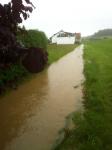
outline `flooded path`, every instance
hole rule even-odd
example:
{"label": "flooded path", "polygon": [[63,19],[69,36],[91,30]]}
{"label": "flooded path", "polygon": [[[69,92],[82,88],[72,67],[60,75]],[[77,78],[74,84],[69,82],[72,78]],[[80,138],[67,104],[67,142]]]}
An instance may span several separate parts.
{"label": "flooded path", "polygon": [[[83,65],[82,54],[83,44],[74,51],[65,56],[61,59],[42,72],[36,75],[36,77],[24,84],[19,86],[18,90],[13,91],[9,94],[0,100],[0,150],[50,150],[58,135],[58,131],[64,126],[65,122],[65,117],[72,112],[77,110],[81,108],[82,102],[81,104],[82,99],[81,84],[84,78],[82,73],[83,71]],[[73,88],[78,85],[78,88]]]}

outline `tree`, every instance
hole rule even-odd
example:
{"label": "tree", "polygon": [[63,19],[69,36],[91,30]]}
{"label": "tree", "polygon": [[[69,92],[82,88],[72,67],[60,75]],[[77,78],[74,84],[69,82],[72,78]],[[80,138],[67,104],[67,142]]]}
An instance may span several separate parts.
{"label": "tree", "polygon": [[[47,62],[47,52],[42,49],[41,50],[37,47],[36,46],[30,47],[25,48],[17,39],[17,33],[20,29],[18,26],[22,21],[27,19],[29,17],[29,13],[31,13],[35,7],[34,6],[30,1],[31,0],[24,0],[26,2],[27,6],[26,7],[23,3],[23,0],[11,0],[9,3],[4,5],[0,4],[0,69],[3,68],[7,68],[7,66],[9,67],[13,64],[18,62],[18,61],[22,60],[21,62],[23,62],[23,58],[27,61],[24,62],[29,62],[25,59],[26,55],[28,55],[30,60],[34,60],[32,59],[34,58],[30,59],[30,56],[29,54],[32,54],[34,57],[36,54],[37,58],[36,57],[35,60],[38,59],[38,65],[39,63],[42,65],[35,66],[35,72],[38,72],[44,68],[44,66]],[[33,61],[29,61],[31,62],[26,64],[27,63],[22,64],[24,65],[25,64],[25,67],[28,66],[29,69],[30,63]],[[35,62],[32,64],[35,65]],[[28,70],[30,71],[32,69]]]}
{"label": "tree", "polygon": [[23,52],[25,51],[25,48],[24,48],[17,42],[16,35],[19,28],[18,29],[18,24],[21,23],[22,23],[23,19],[25,20],[29,17],[29,13],[31,13],[35,7],[34,6],[30,1],[31,0],[24,0],[26,2],[27,6],[26,7],[23,3],[23,0],[11,0],[12,1],[7,4],[3,4],[5,5],[0,4],[0,67],[8,63],[12,63],[17,62]]}

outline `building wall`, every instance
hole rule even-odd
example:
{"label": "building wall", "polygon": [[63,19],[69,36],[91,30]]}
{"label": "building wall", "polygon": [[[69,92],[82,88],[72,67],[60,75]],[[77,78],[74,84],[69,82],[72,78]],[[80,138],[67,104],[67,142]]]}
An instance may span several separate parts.
{"label": "building wall", "polygon": [[56,35],[52,37],[52,43],[57,43],[57,35]]}
{"label": "building wall", "polygon": [[75,42],[75,37],[57,37],[57,44],[74,44]]}

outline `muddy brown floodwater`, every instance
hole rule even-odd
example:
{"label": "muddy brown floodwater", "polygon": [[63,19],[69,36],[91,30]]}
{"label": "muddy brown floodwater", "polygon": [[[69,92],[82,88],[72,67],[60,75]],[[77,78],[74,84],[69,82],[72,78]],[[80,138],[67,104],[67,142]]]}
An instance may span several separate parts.
{"label": "muddy brown floodwater", "polygon": [[[84,79],[83,72],[83,61],[82,57],[83,51],[83,45],[81,45],[72,52],[68,54],[55,63],[50,66],[49,68],[38,74],[33,79],[22,85],[20,85],[18,89],[12,92],[4,97],[0,99],[0,150],[50,150],[58,135],[58,131],[64,126],[65,122],[65,117],[73,111],[79,110],[82,106],[82,90],[81,83]],[[74,87],[78,85],[75,89]]]}

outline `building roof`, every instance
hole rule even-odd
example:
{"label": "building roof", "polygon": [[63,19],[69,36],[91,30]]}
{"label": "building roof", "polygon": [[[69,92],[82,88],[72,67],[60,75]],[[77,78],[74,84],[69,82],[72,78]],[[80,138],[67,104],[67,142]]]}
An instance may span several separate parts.
{"label": "building roof", "polygon": [[60,31],[54,34],[50,37],[50,39],[56,35],[59,34],[58,37],[64,37],[71,36],[75,36],[75,33],[67,32],[66,32],[62,30],[60,30]]}

